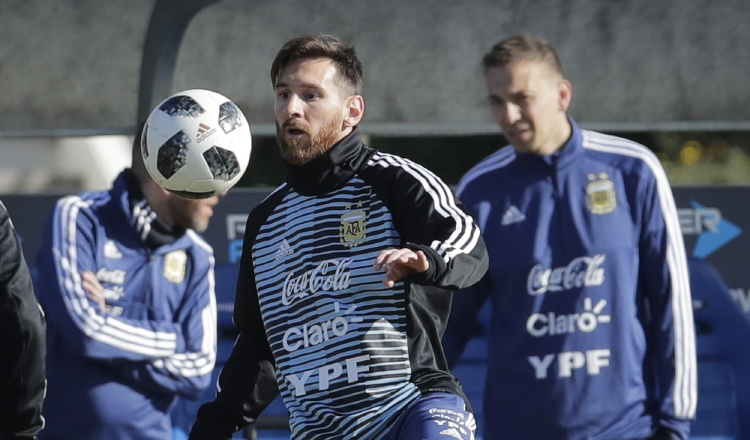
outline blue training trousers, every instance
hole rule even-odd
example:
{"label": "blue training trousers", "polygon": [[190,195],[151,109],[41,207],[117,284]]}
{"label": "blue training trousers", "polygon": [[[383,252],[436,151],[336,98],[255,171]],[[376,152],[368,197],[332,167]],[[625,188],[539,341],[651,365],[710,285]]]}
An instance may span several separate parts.
{"label": "blue training trousers", "polygon": [[424,395],[408,406],[395,423],[384,440],[475,440],[476,422],[472,413],[467,410],[467,405],[462,397],[447,392],[435,392]]}

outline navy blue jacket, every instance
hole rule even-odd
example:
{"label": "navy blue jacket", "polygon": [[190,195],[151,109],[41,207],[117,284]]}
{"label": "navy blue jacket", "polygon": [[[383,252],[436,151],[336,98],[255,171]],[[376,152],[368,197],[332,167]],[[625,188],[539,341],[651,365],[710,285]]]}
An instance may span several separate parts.
{"label": "navy blue jacket", "polygon": [[[214,261],[212,248],[193,231],[166,231],[143,198],[133,175],[127,171],[118,177],[110,191],[65,197],[58,202],[48,223],[37,259],[39,272],[38,295],[48,320],[48,394],[43,413],[48,422],[42,439],[138,440],[171,438],[169,412],[177,395],[196,399],[209,384],[216,357],[216,312],[213,269]],[[106,308],[103,312],[81,286],[81,272],[93,271],[105,289]]]}
{"label": "navy blue jacket", "polygon": [[482,228],[490,259],[490,270],[481,282],[454,295],[452,314],[443,341],[449,363],[455,364],[472,332],[471,324],[488,297],[493,308],[489,334],[489,361],[485,397],[485,434],[487,439],[643,439],[659,428],[686,439],[696,405],[696,366],[692,308],[685,252],[673,198],[667,178],[657,158],[645,147],[623,139],[579,129],[572,120],[572,136],[561,151],[552,155],[518,154],[510,145],[485,159],[464,176],[456,193]]}

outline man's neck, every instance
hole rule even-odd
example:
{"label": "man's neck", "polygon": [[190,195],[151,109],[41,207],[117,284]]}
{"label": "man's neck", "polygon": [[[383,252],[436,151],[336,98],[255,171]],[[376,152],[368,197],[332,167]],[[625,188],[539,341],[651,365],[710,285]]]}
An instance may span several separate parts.
{"label": "man's neck", "polygon": [[171,216],[168,205],[167,199],[170,195],[153,180],[141,180],[141,187],[145,199],[159,220],[169,227],[174,227],[174,221]]}
{"label": "man's neck", "polygon": [[540,148],[537,154],[542,155],[550,155],[562,150],[565,146],[572,135],[572,127],[569,120],[565,116],[565,120],[560,122],[556,131],[552,133],[548,142]]}

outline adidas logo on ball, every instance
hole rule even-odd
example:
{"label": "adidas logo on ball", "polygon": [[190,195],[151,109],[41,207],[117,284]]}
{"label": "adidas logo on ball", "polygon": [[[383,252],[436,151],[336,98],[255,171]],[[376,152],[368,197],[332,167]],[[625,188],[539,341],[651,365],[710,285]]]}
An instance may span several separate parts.
{"label": "adidas logo on ball", "polygon": [[201,123],[199,126],[198,132],[196,138],[196,143],[200,143],[207,138],[216,132],[216,129]]}

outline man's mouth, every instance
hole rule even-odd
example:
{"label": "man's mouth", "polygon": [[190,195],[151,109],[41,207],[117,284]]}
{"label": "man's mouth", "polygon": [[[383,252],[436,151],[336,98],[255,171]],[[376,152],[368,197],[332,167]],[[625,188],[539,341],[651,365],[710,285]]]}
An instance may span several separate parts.
{"label": "man's mouth", "polygon": [[282,125],[282,129],[285,135],[289,137],[297,137],[302,136],[307,134],[305,128],[300,122],[290,118]]}
{"label": "man's mouth", "polygon": [[290,127],[286,129],[286,134],[289,136],[295,137],[304,135],[307,133],[302,129],[294,127]]}
{"label": "man's mouth", "polygon": [[511,126],[507,131],[509,135],[514,137],[518,137],[525,133],[529,131],[529,127],[525,126]]}

